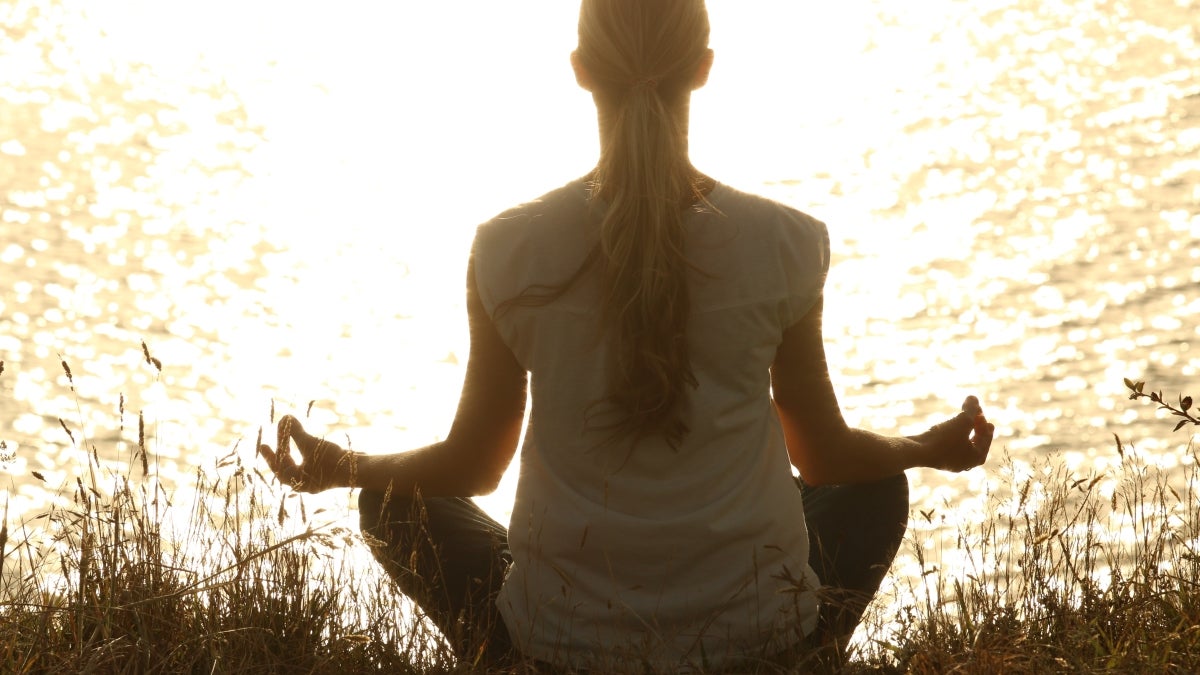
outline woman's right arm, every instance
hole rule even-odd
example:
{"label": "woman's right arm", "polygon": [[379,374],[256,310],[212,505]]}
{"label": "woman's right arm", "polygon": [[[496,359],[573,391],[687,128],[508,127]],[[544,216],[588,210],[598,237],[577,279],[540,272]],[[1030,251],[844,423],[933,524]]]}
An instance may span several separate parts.
{"label": "woman's right arm", "polygon": [[[279,421],[277,446],[273,449],[266,443],[258,449],[280,481],[302,491],[317,492],[334,488],[363,488],[411,495],[418,487],[424,496],[472,496],[492,493],[514,456],[523,425],[526,397],[527,373],[503,341],[479,294],[472,260],[468,265],[467,312],[470,329],[470,350],[458,410],[446,439],[414,450],[381,454],[365,454],[348,451],[335,443],[308,434],[294,417],[286,416]],[[290,451],[293,441],[303,460],[297,464]]]}
{"label": "woman's right arm", "polygon": [[980,465],[986,460],[995,428],[984,419],[977,398],[968,396],[961,413],[917,436],[905,438],[885,436],[849,427],[844,421],[829,375],[821,329],[823,297],[819,297],[807,314],[785,332],[771,369],[773,398],[780,417],[790,458],[806,482],[813,485],[869,482],[885,478],[915,467],[928,467],[950,471],[963,471]]}

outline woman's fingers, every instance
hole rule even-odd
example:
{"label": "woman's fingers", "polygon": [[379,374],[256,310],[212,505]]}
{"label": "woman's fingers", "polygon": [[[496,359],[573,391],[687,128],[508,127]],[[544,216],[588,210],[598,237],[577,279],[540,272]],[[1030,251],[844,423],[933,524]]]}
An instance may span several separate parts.
{"label": "woman's fingers", "polygon": [[980,433],[989,426],[986,418],[981,412],[980,414],[975,415],[973,421],[973,428],[976,433]]}
{"label": "woman's fingers", "polygon": [[304,434],[303,429],[298,420],[290,415],[284,415],[279,421],[277,425],[277,447],[280,453],[290,452],[290,440],[298,434]]}
{"label": "woman's fingers", "polygon": [[995,428],[994,424],[987,422],[986,418],[981,414],[976,416],[974,424],[974,436],[971,440],[972,444],[982,456],[981,461],[986,459],[989,449],[994,437]]}
{"label": "woman's fingers", "polygon": [[968,470],[983,464],[986,460],[994,434],[994,426],[987,421],[983,414],[981,405],[977,397],[968,395],[962,403],[961,412],[949,419],[933,427],[928,438],[941,448],[940,454],[943,459],[939,468],[956,472]]}
{"label": "woman's fingers", "polygon": [[[278,480],[298,491],[314,493],[337,487],[349,487],[354,481],[356,466],[353,455],[336,443],[313,436],[305,431],[299,420],[290,415],[283,415],[277,425],[276,448],[261,442],[261,430],[256,442],[258,453],[263,457]],[[293,443],[300,457],[295,457],[292,452]]]}
{"label": "woman's fingers", "polygon": [[298,419],[290,415],[286,415],[279,421],[279,447],[286,447],[286,442],[289,440],[294,442],[302,458],[306,460],[317,455],[320,450],[337,447],[334,443],[311,435],[304,429]]}
{"label": "woman's fingers", "polygon": [[979,400],[974,395],[966,397],[962,405],[961,410],[972,418],[983,413]]}
{"label": "woman's fingers", "polygon": [[291,454],[291,444],[294,439],[303,459],[306,450],[311,450],[313,438],[305,432],[297,419],[290,415],[284,415],[277,425],[277,445],[273,450],[268,444],[259,444],[258,452],[267,462],[269,467],[281,483],[296,486],[302,483],[303,471]]}
{"label": "woman's fingers", "polygon": [[298,471],[298,467],[285,446],[281,451],[274,450],[268,445],[261,443],[258,447],[258,452],[267,462],[269,467],[281,483],[289,483],[294,480]]}
{"label": "woman's fingers", "polygon": [[[268,444],[260,444],[258,451],[266,460],[279,481],[290,486],[294,489],[306,492],[316,492],[342,485],[344,477],[339,474],[349,454],[338,444],[313,436],[304,430],[299,420],[289,414],[279,420],[277,427],[277,446],[273,450]],[[292,450],[293,443],[298,453],[298,459],[293,457]]]}

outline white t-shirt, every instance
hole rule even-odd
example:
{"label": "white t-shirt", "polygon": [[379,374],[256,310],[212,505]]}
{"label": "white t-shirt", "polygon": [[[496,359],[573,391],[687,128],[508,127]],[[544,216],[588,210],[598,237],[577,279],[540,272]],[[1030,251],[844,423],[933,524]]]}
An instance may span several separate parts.
{"label": "white t-shirt", "polygon": [[512,637],[524,654],[551,663],[607,670],[630,664],[667,668],[716,667],[783,651],[816,627],[818,579],[807,564],[809,550],[800,492],[795,485],[778,418],[771,399],[769,369],[785,329],[797,322],[819,298],[829,263],[829,238],[823,223],[792,208],[718,184],[709,195],[711,206],[686,215],[686,256],[698,268],[689,277],[692,314],[687,333],[692,367],[700,386],[689,391],[685,422],[691,430],[676,451],[657,438],[642,441],[632,453],[628,445],[603,445],[606,431],[588,424],[589,406],[604,398],[609,352],[600,323],[596,274],[586,274],[563,296],[542,306],[497,308],[527,289],[561,284],[578,269],[596,238],[600,215],[588,200],[586,183],[580,179],[502,214],[478,228],[473,253],[478,291],[502,338],[530,375],[532,406],[520,456],[520,474],[509,532],[513,562],[496,602]]}

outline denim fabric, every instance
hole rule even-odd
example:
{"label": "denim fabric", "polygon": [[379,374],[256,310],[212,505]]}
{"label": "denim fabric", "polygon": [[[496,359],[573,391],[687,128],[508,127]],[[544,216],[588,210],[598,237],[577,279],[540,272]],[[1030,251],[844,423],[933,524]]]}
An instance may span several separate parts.
{"label": "denim fabric", "polygon": [[810,565],[822,581],[821,616],[815,643],[834,647],[840,655],[887,573],[906,532],[909,509],[908,477],[902,474],[872,483],[812,487],[798,480],[803,497],[810,542]]}
{"label": "denim fabric", "polygon": [[508,552],[506,528],[491,518],[471,500],[459,498],[399,498],[376,491],[363,490],[359,496],[360,526],[376,559],[399,587],[442,632],[460,660],[498,664],[509,660],[513,650],[509,636],[496,608],[495,598],[511,558]]}

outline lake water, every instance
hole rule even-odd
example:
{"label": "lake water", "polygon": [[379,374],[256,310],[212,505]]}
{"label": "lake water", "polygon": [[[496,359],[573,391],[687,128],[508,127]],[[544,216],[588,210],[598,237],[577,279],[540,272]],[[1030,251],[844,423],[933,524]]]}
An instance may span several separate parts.
{"label": "lake water", "polygon": [[[424,445],[448,431],[465,366],[464,268],[473,227],[501,209],[587,172],[596,155],[593,109],[567,68],[577,4],[568,2],[310,3],[156,0],[2,0],[0,14],[0,433],[10,521],[38,512],[78,476],[86,444],[107,462],[128,459],[142,411],[162,475],[182,479],[238,446],[246,456],[271,411],[311,412],[314,428],[373,452]],[[1200,393],[1200,1],[1193,0],[937,0],[901,6],[879,0],[832,3],[710,1],[718,61],[709,86],[694,97],[692,140],[695,163],[721,180],[806,209],[830,225],[835,256],[827,291],[826,345],[842,405],[850,422],[884,433],[913,433],[955,411],[965,393],[978,393],[997,428],[997,445],[1021,465],[1055,452],[1082,470],[1115,462],[1114,432],[1169,469],[1182,463],[1188,439],[1147,405],[1125,401],[1124,376],[1168,393]],[[916,507],[971,504],[1003,478],[994,466],[959,476],[911,471]],[[511,498],[511,477],[483,504],[503,520]]]}

